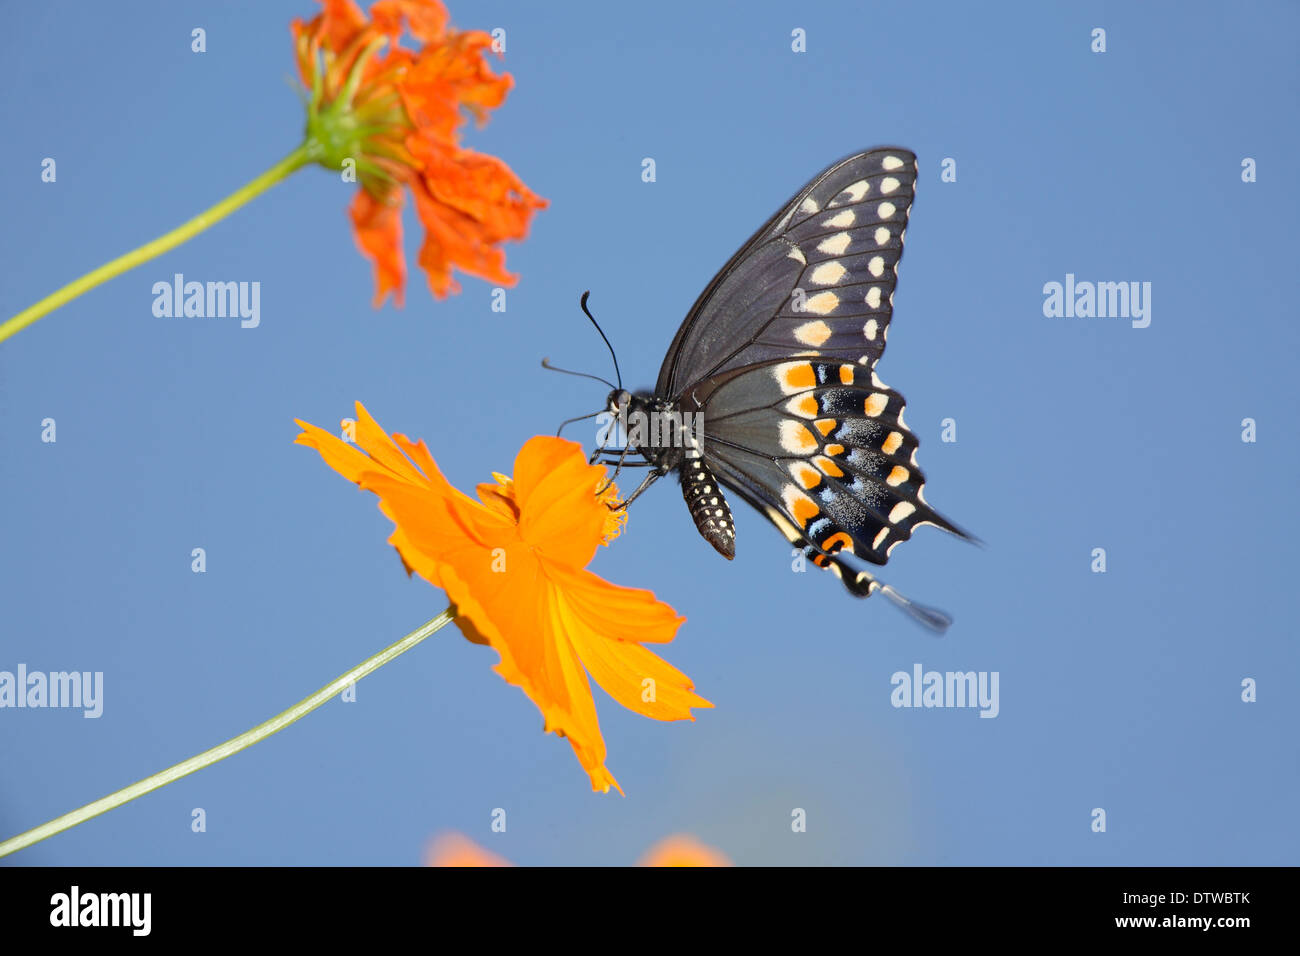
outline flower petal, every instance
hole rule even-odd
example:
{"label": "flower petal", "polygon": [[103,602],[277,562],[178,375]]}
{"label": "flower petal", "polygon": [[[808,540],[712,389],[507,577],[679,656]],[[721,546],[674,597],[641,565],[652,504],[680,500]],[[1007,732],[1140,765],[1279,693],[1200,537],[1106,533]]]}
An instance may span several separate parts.
{"label": "flower petal", "polygon": [[[693,693],[693,681],[640,644],[644,642],[663,643],[670,642],[685,619],[647,590],[617,586],[584,569],[571,569],[546,561],[544,568],[561,593],[570,629],[570,638],[585,666],[604,690],[625,706],[645,716],[666,720],[691,719],[690,707],[711,708],[713,704]],[[647,677],[656,682],[655,701],[643,700]]]}
{"label": "flower petal", "polygon": [[460,288],[451,276],[453,267],[492,282],[513,287],[518,277],[505,270],[505,254],[498,243],[525,238],[532,213],[548,204],[530,192],[506,165],[497,159],[448,146],[433,146],[425,139],[412,136],[407,142],[408,149],[421,165],[421,173],[410,182],[417,212],[426,232],[419,259],[435,296],[441,297]]}
{"label": "flower petal", "polygon": [[397,305],[403,305],[406,269],[402,241],[401,211],[403,200],[401,190],[393,190],[381,201],[372,196],[365,188],[358,190],[353,200],[350,211],[356,242],[360,250],[374,265],[376,286],[375,307],[381,306],[391,292]]}
{"label": "flower petal", "polygon": [[684,619],[670,606],[656,599],[653,591],[616,586],[584,568],[568,568],[555,563],[548,563],[548,573],[564,590],[568,601],[595,632],[623,640],[641,643],[670,643]]}
{"label": "flower petal", "polygon": [[593,495],[606,479],[605,466],[588,464],[578,443],[550,436],[539,436],[527,441],[515,460],[515,495],[520,513],[519,529],[521,538],[540,549],[542,554],[563,564],[581,568],[590,562],[604,537],[609,508]]}
{"label": "flower petal", "polygon": [[346,48],[366,26],[366,16],[353,0],[320,0],[323,8],[318,16],[320,33],[326,48],[336,53]]}
{"label": "flower petal", "polygon": [[424,43],[441,41],[445,34],[449,17],[447,11],[438,0],[377,0],[370,9],[370,14],[376,26],[395,40],[401,32],[403,18],[412,36]]}

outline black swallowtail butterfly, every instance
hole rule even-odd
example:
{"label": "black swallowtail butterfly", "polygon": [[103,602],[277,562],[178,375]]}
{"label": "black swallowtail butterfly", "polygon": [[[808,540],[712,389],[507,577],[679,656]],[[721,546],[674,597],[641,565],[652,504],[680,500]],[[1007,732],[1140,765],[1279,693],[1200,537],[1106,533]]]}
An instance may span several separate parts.
{"label": "black swallowtail butterfly", "polygon": [[[619,417],[626,440],[622,449],[597,448],[591,460],[652,469],[628,503],[658,478],[677,470],[686,502],[700,534],[727,559],[734,557],[735,531],[723,486],[758,509],[812,562],[835,573],[853,595],[865,597],[879,590],[920,622],[940,632],[952,622],[945,613],[916,604],[846,560],[846,555],[879,566],[920,525],[931,524],[969,540],[970,536],[937,513],[923,498],[924,477],[915,460],[917,440],[903,422],[904,398],[881,382],[873,368],[884,351],[904,237],[917,175],[916,155],[902,148],[879,148],[849,156],[814,177],[740,248],[700,295],[673,339],[652,394],[627,392],[619,384],[609,396],[609,411]],[[645,460],[627,462],[630,453]]]}

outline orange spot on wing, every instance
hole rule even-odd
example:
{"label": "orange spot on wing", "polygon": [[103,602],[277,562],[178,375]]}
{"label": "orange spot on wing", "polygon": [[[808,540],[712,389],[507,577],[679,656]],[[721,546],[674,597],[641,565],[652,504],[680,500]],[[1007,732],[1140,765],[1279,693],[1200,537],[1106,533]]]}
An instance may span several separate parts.
{"label": "orange spot on wing", "polygon": [[814,369],[810,363],[800,363],[784,370],[784,384],[791,389],[803,389],[815,387],[816,383]]}
{"label": "orange spot on wing", "polygon": [[884,411],[888,404],[888,396],[882,393],[875,393],[868,397],[864,402],[864,409],[866,416],[875,417],[879,415]]}
{"label": "orange spot on wing", "polygon": [[820,419],[814,422],[814,425],[823,436],[827,436],[837,426],[837,420],[833,419]]}
{"label": "orange spot on wing", "polygon": [[844,454],[844,446],[840,444],[827,444],[824,449],[825,453],[828,455],[834,455],[836,456]]}
{"label": "orange spot on wing", "polygon": [[791,400],[789,406],[790,410],[799,415],[810,418],[815,417],[819,410],[818,402],[815,396],[810,394]]}
{"label": "orange spot on wing", "polygon": [[835,553],[841,550],[846,550],[852,553],[853,549],[853,542],[851,537],[845,532],[836,532],[822,541],[821,546],[822,550],[832,553]]}
{"label": "orange spot on wing", "polygon": [[791,470],[804,489],[811,489],[816,487],[821,481],[821,476],[817,470],[803,462],[799,462],[794,465]]}
{"label": "orange spot on wing", "polygon": [[801,496],[795,499],[792,509],[793,515],[800,527],[806,527],[808,521],[817,516],[820,512],[819,508],[811,499]]}
{"label": "orange spot on wing", "polygon": [[842,477],[844,473],[842,469],[832,460],[825,456],[818,456],[814,459],[814,463],[822,472],[831,477]]}

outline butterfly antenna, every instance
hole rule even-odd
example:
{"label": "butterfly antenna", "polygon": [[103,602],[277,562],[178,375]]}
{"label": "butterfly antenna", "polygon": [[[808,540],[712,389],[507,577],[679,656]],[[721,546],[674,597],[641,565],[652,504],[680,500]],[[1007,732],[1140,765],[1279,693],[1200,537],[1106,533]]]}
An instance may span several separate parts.
{"label": "butterfly antenna", "polygon": [[612,357],[618,381],[617,389],[622,389],[621,374],[614,349],[608,338],[605,334],[592,314],[587,307],[587,301],[590,295],[590,290],[586,290],[580,298],[580,306],[592,323],[604,341],[608,348]]}
{"label": "butterfly antenna", "polygon": [[[622,386],[616,386],[600,376],[560,368],[551,364],[549,358],[543,358],[541,363],[543,368],[554,371],[586,378],[598,381],[610,386],[611,390]],[[590,416],[584,417],[593,417],[597,412]]]}
{"label": "butterfly antenna", "polygon": [[558,437],[562,434],[563,428],[570,424],[596,417],[606,410],[602,409],[587,415],[574,417],[563,421],[557,430],[556,435]]}

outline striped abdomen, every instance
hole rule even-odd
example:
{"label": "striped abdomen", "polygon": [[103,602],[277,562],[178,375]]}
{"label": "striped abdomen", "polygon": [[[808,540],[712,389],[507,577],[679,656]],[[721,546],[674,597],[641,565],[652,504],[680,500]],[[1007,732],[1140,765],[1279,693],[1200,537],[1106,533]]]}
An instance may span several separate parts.
{"label": "striped abdomen", "polygon": [[683,458],[680,467],[682,492],[698,531],[717,551],[729,560],[735,556],[735,532],[731,510],[716,479],[700,458]]}

